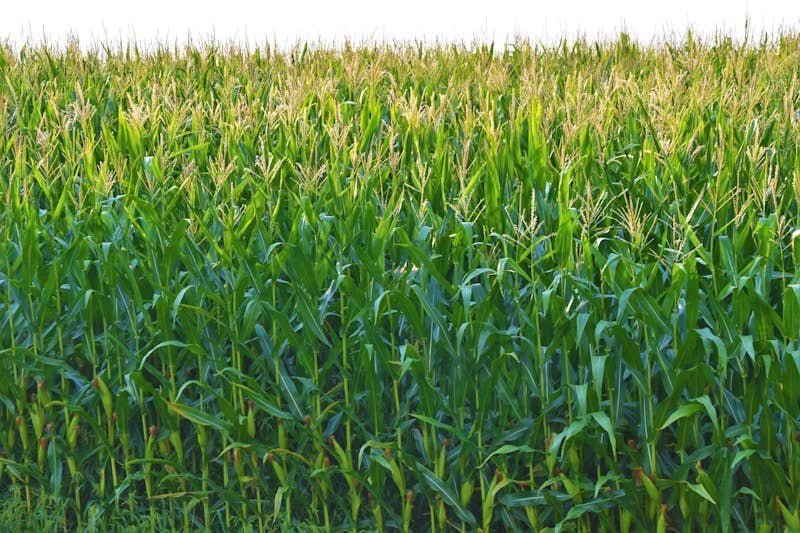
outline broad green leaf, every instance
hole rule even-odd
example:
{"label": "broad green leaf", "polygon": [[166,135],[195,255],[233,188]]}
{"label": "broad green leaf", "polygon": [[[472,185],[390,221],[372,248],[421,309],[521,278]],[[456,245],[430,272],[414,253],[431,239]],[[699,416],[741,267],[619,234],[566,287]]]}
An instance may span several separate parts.
{"label": "broad green leaf", "polygon": [[473,526],[477,523],[475,517],[469,510],[462,506],[453,489],[450,487],[430,470],[423,466],[418,464],[417,467],[420,471],[426,483],[441,496],[443,501],[450,507],[454,509],[459,519]]}
{"label": "broad green leaf", "polygon": [[594,420],[606,433],[612,446],[612,452],[615,458],[617,453],[616,444],[616,438],[611,421],[607,414],[603,412],[594,412],[590,415]]}
{"label": "broad green leaf", "polygon": [[489,454],[479,466],[478,469],[482,469],[488,461],[490,461],[492,457],[499,455],[516,454],[521,452],[526,453],[531,453],[535,450],[528,446],[521,446],[505,444],[501,446]]}
{"label": "broad green leaf", "polygon": [[714,499],[705,488],[702,484],[695,484],[687,483],[688,488],[715,506],[717,503]]}
{"label": "broad green leaf", "polygon": [[196,408],[183,404],[166,401],[165,403],[169,406],[170,410],[182,417],[194,423],[202,426],[209,427],[223,433],[228,433],[232,431],[233,425],[226,421]]}
{"label": "broad green leaf", "polygon": [[664,430],[678,420],[691,416],[703,410],[703,406],[698,403],[690,403],[679,408],[669,416],[659,429],[660,430]]}

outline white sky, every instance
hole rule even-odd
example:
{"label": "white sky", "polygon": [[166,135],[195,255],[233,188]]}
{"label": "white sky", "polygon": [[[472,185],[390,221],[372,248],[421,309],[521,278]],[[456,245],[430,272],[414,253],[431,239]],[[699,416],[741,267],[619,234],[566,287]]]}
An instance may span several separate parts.
{"label": "white sky", "polygon": [[79,37],[82,43],[100,40],[181,41],[190,33],[197,39],[213,35],[220,40],[234,39],[256,45],[265,41],[287,44],[303,41],[341,42],[345,37],[355,41],[371,37],[379,41],[425,39],[494,41],[501,44],[515,34],[522,34],[536,41],[546,42],[583,33],[588,39],[616,36],[621,28],[645,42],[669,36],[682,37],[690,26],[698,34],[710,35],[717,29],[740,39],[745,34],[745,21],[749,19],[751,37],[774,32],[781,28],[797,29],[800,19],[800,1],[752,0],[705,1],[701,0],[581,0],[464,0],[460,1],[410,0],[391,2],[360,0],[260,0],[139,0],[0,0],[0,38],[17,43],[46,36],[51,42],[63,42],[70,33]]}

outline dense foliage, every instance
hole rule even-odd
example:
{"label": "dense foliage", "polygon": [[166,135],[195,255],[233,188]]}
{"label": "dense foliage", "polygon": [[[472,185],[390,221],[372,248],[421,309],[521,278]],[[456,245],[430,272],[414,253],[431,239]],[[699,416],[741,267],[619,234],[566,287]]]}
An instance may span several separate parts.
{"label": "dense foliage", "polygon": [[29,511],[53,504],[64,510],[61,528],[121,528],[148,513],[153,528],[489,531],[539,528],[638,531],[800,528],[800,123],[800,39],[791,35],[741,46],[724,39],[641,46],[622,35],[616,42],[540,48],[522,42],[508,48],[386,45],[254,50],[210,44],[185,48],[110,46],[82,53],[77,46],[0,48],[0,489]]}

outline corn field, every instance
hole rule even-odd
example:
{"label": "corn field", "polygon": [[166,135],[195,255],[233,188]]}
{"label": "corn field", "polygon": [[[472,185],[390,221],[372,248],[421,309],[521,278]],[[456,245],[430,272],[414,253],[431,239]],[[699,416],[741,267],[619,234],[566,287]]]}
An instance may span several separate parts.
{"label": "corn field", "polygon": [[543,46],[358,45],[247,49],[220,43],[179,46],[102,45],[83,52],[77,44],[0,47],[0,501],[17,501],[23,515],[54,504],[62,511],[55,530],[102,531],[137,528],[192,531],[780,531],[800,528],[800,37],[791,34],[740,44],[723,37],[642,46],[622,34],[612,42]]}

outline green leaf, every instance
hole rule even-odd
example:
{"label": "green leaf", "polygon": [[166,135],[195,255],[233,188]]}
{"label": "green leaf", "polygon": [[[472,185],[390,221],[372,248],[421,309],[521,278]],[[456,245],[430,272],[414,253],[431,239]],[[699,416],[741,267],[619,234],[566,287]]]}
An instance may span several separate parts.
{"label": "green leaf", "polygon": [[450,433],[460,439],[464,439],[465,437],[463,433],[456,427],[446,423],[440,421],[436,419],[426,415],[415,413],[410,413],[411,416],[425,423],[438,428],[446,431]]}
{"label": "green leaf", "polygon": [[688,488],[715,506],[717,503],[702,484],[695,484],[687,483]]}
{"label": "green leaf", "polygon": [[530,447],[525,445],[521,446],[507,444],[501,446],[489,454],[484,460],[476,469],[482,469],[488,461],[490,461],[492,457],[499,455],[505,455],[513,453],[517,453],[521,452],[528,453],[532,453],[534,450]]}
{"label": "green leaf", "polygon": [[499,503],[508,507],[519,507],[542,506],[552,505],[553,502],[565,502],[573,499],[568,494],[552,491],[537,491],[539,490],[526,493],[509,493],[505,494],[498,499]]}
{"label": "green leaf", "polygon": [[411,288],[423,305],[429,318],[435,323],[439,330],[439,337],[444,340],[450,353],[455,353],[455,348],[450,337],[449,327],[445,321],[445,317],[435,309],[427,294],[417,285],[412,285]]}
{"label": "green leaf", "polygon": [[170,402],[165,400],[170,410],[182,417],[198,425],[206,427],[210,427],[222,433],[230,433],[233,429],[234,425],[216,416],[207,413],[199,409],[183,404]]}
{"label": "green leaf", "polygon": [[152,354],[161,349],[167,347],[185,348],[196,355],[202,356],[206,355],[206,353],[202,346],[195,344],[190,344],[175,340],[167,340],[158,344],[146,353],[142,358],[139,364],[138,369],[141,371],[144,367],[148,359]]}
{"label": "green leaf", "polygon": [[303,291],[296,291],[295,294],[296,309],[303,323],[304,328],[307,328],[325,347],[331,347],[330,343],[323,331],[319,320],[314,310],[312,309],[308,298]]}
{"label": "green leaf", "polygon": [[587,420],[584,416],[575,420],[566,428],[562,431],[553,439],[549,452],[555,454],[557,454],[563,443],[565,443],[571,438],[583,432],[587,424]]}
{"label": "green leaf", "polygon": [[279,378],[281,391],[289,402],[289,406],[296,418],[300,419],[304,416],[301,407],[297,389],[292,379],[288,374],[282,362],[279,365]]}
{"label": "green leaf", "polygon": [[459,519],[472,526],[476,526],[476,521],[475,517],[469,510],[462,506],[454,491],[431,471],[418,463],[417,467],[422,474],[423,478],[427,484],[441,496],[443,501],[450,507],[454,509]]}
{"label": "green leaf", "polygon": [[617,453],[616,444],[616,438],[611,421],[607,414],[603,412],[594,412],[590,415],[594,420],[606,433],[612,446],[612,452],[615,457]]}
{"label": "green leaf", "polygon": [[703,407],[697,403],[691,403],[681,407],[671,414],[658,430],[664,430],[678,420],[684,418],[691,416],[703,410]]}
{"label": "green leaf", "polygon": [[718,419],[716,409],[707,395],[704,395],[699,397],[694,400],[703,406],[712,422],[715,432],[718,432],[720,428],[719,427]]}

